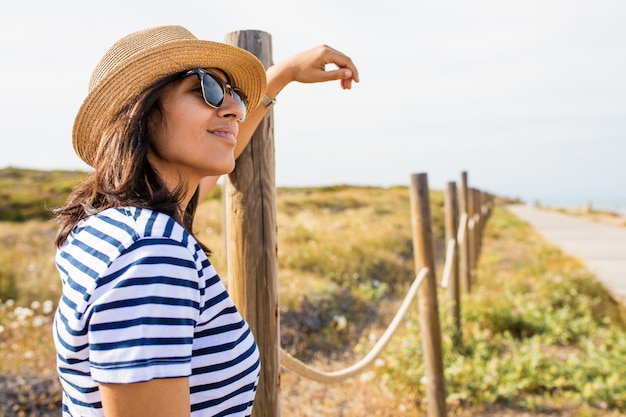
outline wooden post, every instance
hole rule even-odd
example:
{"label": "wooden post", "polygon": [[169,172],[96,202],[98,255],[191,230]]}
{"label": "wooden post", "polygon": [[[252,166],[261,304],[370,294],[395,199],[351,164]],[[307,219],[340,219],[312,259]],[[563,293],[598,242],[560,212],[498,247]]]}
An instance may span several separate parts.
{"label": "wooden post", "polygon": [[478,245],[477,243],[478,250],[476,256],[476,265],[478,262],[482,249],[483,232],[485,224],[484,199],[484,194],[481,190],[477,189],[476,191],[477,199],[477,211],[479,218],[479,227],[477,231],[477,239]]}
{"label": "wooden post", "polygon": [[493,206],[493,201],[494,199],[491,193],[486,192],[485,197],[486,195],[486,220],[487,220],[491,217]]}
{"label": "wooden post", "polygon": [[[280,417],[280,351],[278,283],[277,239],[274,134],[273,113],[271,109],[255,132],[250,143],[237,160],[236,167],[225,182],[227,250],[227,260],[229,277],[228,290],[242,316],[249,324],[259,347],[261,358],[261,373],[252,415],[262,417],[269,416]],[[226,37],[226,43],[248,50],[260,59],[266,68],[272,64],[272,47],[270,34],[260,31],[249,30],[229,33]]]}
{"label": "wooden post", "polygon": [[446,392],[443,365],[441,333],[438,308],[437,287],[433,246],[433,240],[429,190],[427,179],[427,174],[412,174],[410,197],[412,220],[415,267],[417,274],[424,267],[428,267],[428,274],[419,289],[419,312],[423,343],[425,369],[427,385],[427,413],[429,417],[446,417]]}
{"label": "wooden post", "polygon": [[470,218],[469,217],[469,195],[467,176],[467,172],[463,171],[461,174],[461,182],[459,192],[459,214],[465,218],[462,233],[463,238],[459,243],[459,267],[461,288],[464,293],[469,293],[471,289],[471,272],[470,259],[469,236],[469,231],[468,226]]}
{"label": "wooden post", "polygon": [[474,277],[474,273],[476,250],[476,245],[475,232],[476,228],[475,215],[475,194],[473,188],[468,188],[468,240],[469,258],[468,262],[469,272],[469,277],[470,287]]}
{"label": "wooden post", "polygon": [[473,227],[470,242],[470,249],[472,257],[471,260],[471,281],[475,281],[475,272],[480,252],[480,225],[481,221],[480,210],[480,195],[478,190],[474,188],[470,188],[470,210],[473,221]]}
{"label": "wooden post", "polygon": [[453,257],[451,260],[450,278],[448,282],[448,296],[450,303],[450,313],[453,318],[454,324],[454,329],[453,342],[456,347],[459,347],[462,341],[460,309],[459,272],[459,255],[458,257],[459,246],[457,240],[459,218],[458,211],[458,205],[456,183],[452,181],[447,183],[447,187],[445,197],[445,232],[447,245],[454,245]]}

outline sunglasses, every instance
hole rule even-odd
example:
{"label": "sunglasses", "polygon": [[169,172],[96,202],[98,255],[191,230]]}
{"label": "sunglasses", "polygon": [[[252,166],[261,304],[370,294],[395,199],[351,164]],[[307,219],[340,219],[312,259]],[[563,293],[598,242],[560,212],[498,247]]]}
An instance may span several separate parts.
{"label": "sunglasses", "polygon": [[239,119],[240,123],[244,121],[247,113],[247,107],[249,103],[247,97],[243,91],[235,87],[233,87],[222,79],[218,74],[201,68],[195,68],[185,73],[183,77],[189,76],[196,74],[201,82],[202,91],[205,102],[212,108],[219,108],[223,103],[226,93],[230,94],[237,103],[242,108],[242,115]]}

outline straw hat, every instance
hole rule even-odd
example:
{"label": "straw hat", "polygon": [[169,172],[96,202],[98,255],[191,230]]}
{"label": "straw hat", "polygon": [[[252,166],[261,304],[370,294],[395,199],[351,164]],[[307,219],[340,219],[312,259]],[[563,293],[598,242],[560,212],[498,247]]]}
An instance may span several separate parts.
{"label": "straw hat", "polygon": [[228,74],[233,84],[245,92],[249,100],[249,112],[255,108],[265,93],[266,85],[265,71],[261,62],[252,54],[240,48],[221,43],[199,40],[186,29],[180,26],[160,26],[132,33],[116,42],[103,57],[92,73],[88,94],[77,114],[73,129],[73,145],[78,156],[90,166],[94,165],[94,160],[104,128],[124,105],[150,85],[168,75],[194,68],[219,68]]}

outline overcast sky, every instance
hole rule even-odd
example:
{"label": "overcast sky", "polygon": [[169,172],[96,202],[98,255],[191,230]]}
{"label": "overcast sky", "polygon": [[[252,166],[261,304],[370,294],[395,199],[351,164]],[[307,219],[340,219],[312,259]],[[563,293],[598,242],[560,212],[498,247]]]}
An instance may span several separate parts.
{"label": "overcast sky", "polygon": [[72,151],[70,135],[74,117],[86,93],[91,70],[114,41],[133,31],[163,24],[182,24],[200,38],[221,41],[229,31],[258,29],[271,33],[274,62],[324,42],[350,55],[359,68],[361,82],[350,91],[342,91],[337,83],[322,85],[289,85],[278,97],[275,113],[277,180],[278,186],[342,184],[375,185],[409,185],[411,173],[427,173],[431,189],[443,189],[448,181],[459,181],[461,171],[467,171],[470,186],[497,194],[550,204],[592,204],[626,211],[626,1],[622,0],[427,0],[311,0],[168,1],[162,0],[53,1],[4,2],[0,8],[0,108],[3,147],[0,153],[0,168],[10,166],[42,169],[88,169]]}

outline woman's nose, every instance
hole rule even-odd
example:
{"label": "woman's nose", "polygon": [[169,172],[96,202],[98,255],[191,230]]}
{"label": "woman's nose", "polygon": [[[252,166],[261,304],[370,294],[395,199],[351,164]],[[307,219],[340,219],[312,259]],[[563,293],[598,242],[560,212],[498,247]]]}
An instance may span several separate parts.
{"label": "woman's nose", "polygon": [[231,116],[231,115],[237,119],[242,119],[245,114],[245,110],[235,98],[230,94],[226,93],[222,104],[219,108],[220,114],[223,117],[227,117]]}

